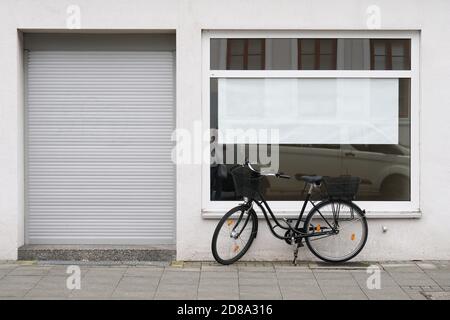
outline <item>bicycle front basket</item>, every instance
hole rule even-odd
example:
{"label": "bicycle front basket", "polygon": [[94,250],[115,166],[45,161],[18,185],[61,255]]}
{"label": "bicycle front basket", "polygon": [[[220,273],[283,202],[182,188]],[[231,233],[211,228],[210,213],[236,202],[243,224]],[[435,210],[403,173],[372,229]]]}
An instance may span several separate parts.
{"label": "bicycle front basket", "polygon": [[351,200],[355,199],[355,196],[358,190],[360,182],[360,178],[351,176],[341,176],[339,177],[324,177],[324,183],[326,192],[330,198],[337,199]]}
{"label": "bicycle front basket", "polygon": [[256,173],[245,167],[240,166],[231,170],[232,175],[234,183],[236,195],[239,197],[247,197],[252,199],[260,200],[260,192],[261,182],[264,176],[259,175],[261,174]]}

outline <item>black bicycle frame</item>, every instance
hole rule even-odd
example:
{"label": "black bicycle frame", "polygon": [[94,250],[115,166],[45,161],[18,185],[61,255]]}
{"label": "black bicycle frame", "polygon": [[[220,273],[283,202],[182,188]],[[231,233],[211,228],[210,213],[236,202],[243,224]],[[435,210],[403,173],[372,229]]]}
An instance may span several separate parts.
{"label": "black bicycle frame", "polygon": [[[310,200],[312,187],[310,187],[305,200],[303,204],[294,228],[287,223],[288,227],[281,225],[268,204],[264,197],[260,194],[261,201],[259,201],[252,199],[247,203],[248,209],[252,207],[252,203],[255,202],[261,210],[270,229],[272,233],[275,237],[283,240],[292,239],[292,237],[285,236],[281,236],[275,232],[274,228],[278,227],[284,230],[293,232],[293,237],[296,238],[309,237],[314,236],[318,236],[331,233],[329,231],[320,233],[308,234],[304,226],[300,230],[300,223],[302,219],[305,212],[306,208],[308,202],[312,204],[313,208],[318,211],[319,215],[323,216],[318,208],[314,202]],[[332,230],[335,230],[328,222],[324,217],[324,219]],[[275,223],[273,226],[270,221],[269,215]],[[243,211],[241,215],[242,215],[245,211]],[[267,211],[269,214],[268,216]],[[239,220],[242,218],[240,217]]]}

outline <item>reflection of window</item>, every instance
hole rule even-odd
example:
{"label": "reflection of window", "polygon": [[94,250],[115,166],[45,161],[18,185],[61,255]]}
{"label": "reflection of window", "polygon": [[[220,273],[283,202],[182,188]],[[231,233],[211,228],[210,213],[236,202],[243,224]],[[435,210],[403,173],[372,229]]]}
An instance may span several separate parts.
{"label": "reflection of window", "polygon": [[[205,72],[205,89],[209,99],[205,110],[205,121],[210,121],[210,128],[222,130],[233,121],[237,128],[252,129],[259,120],[264,128],[278,127],[291,135],[301,128],[305,133],[279,145],[279,170],[292,176],[300,174],[314,174],[326,176],[353,175],[370,182],[360,186],[357,201],[370,201],[367,205],[371,211],[385,210],[384,201],[399,201],[399,203],[389,203],[390,207],[405,211],[411,210],[417,198],[417,174],[411,167],[412,160],[417,162],[417,154],[411,153],[410,148],[417,150],[417,140],[411,138],[411,120],[417,113],[417,97],[411,89],[417,86],[416,73],[410,68],[418,63],[411,64],[411,39],[375,39],[351,36],[346,38],[279,38],[275,41],[265,41],[266,53],[264,49],[263,39],[210,38],[210,69]],[[211,162],[211,167],[204,167],[206,210],[230,206],[221,200],[236,200],[231,174],[222,174],[224,170]],[[341,109],[346,113],[337,119],[353,119],[356,112],[364,113],[378,127],[376,133],[388,138],[384,131],[395,132],[396,138],[386,142],[371,140],[340,140],[343,136],[360,137],[367,135],[367,131],[358,124],[350,126],[337,134],[339,122],[326,115],[338,114]],[[269,185],[264,190],[267,200],[282,201],[279,208],[294,208],[286,202],[303,199],[298,181],[268,178]],[[228,169],[243,162],[250,148],[219,138],[219,142],[227,144],[233,152],[229,155],[225,153],[223,144],[218,146],[222,151]],[[253,40],[253,48],[261,49],[247,52],[259,57],[254,64],[245,63],[246,49]],[[330,72],[303,72],[294,70],[335,70]],[[325,126],[315,127],[319,121],[326,122],[329,132],[325,132]],[[384,114],[380,108],[389,113],[388,122],[384,118]],[[250,143],[260,143],[265,139],[259,138]],[[265,72],[247,72],[259,68]],[[363,97],[363,104],[354,96]],[[267,146],[263,144],[254,144],[259,148]],[[292,69],[283,69],[278,66],[288,66]],[[332,136],[339,136],[338,140],[331,140]],[[274,151],[274,145],[269,145],[269,150]],[[370,107],[364,112],[364,103]],[[318,33],[305,33],[305,37]]]}
{"label": "reflection of window", "polygon": [[371,59],[371,70],[410,70],[410,40],[400,39],[371,39],[370,43]]}
{"label": "reflection of window", "polygon": [[298,39],[298,70],[336,70],[337,52],[337,39]]}
{"label": "reflection of window", "polygon": [[211,70],[410,70],[411,66],[410,55],[411,39],[381,39],[359,38],[329,38],[325,39],[309,38],[270,38],[266,39],[256,38],[213,38],[210,43],[210,64]]}
{"label": "reflection of window", "polygon": [[227,70],[260,70],[265,68],[265,39],[228,39],[227,44]]}
{"label": "reflection of window", "polygon": [[399,117],[402,118],[409,118],[409,110],[411,93],[410,88],[410,81],[405,81],[405,79],[401,79],[399,83],[400,89],[399,87],[399,91],[401,94],[399,96]]}

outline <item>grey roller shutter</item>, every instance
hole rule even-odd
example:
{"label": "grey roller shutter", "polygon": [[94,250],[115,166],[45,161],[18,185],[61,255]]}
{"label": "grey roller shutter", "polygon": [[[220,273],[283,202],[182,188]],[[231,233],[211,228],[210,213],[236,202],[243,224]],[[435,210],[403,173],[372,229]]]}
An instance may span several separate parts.
{"label": "grey roller shutter", "polygon": [[27,53],[26,150],[26,221],[27,244],[174,244],[175,216],[175,168],[171,160],[171,134],[174,127],[174,51],[31,51]]}

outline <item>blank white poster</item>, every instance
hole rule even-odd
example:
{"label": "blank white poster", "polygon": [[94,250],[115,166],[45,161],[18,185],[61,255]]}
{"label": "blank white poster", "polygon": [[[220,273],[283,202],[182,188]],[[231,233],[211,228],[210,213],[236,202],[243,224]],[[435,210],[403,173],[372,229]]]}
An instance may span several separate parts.
{"label": "blank white poster", "polygon": [[398,144],[398,120],[399,88],[398,79],[344,78],[295,78],[219,78],[218,83],[218,117],[219,143],[242,143],[243,132],[250,130],[259,134],[248,134],[245,143],[258,143],[262,144],[275,143],[265,131],[278,130],[279,144]]}

